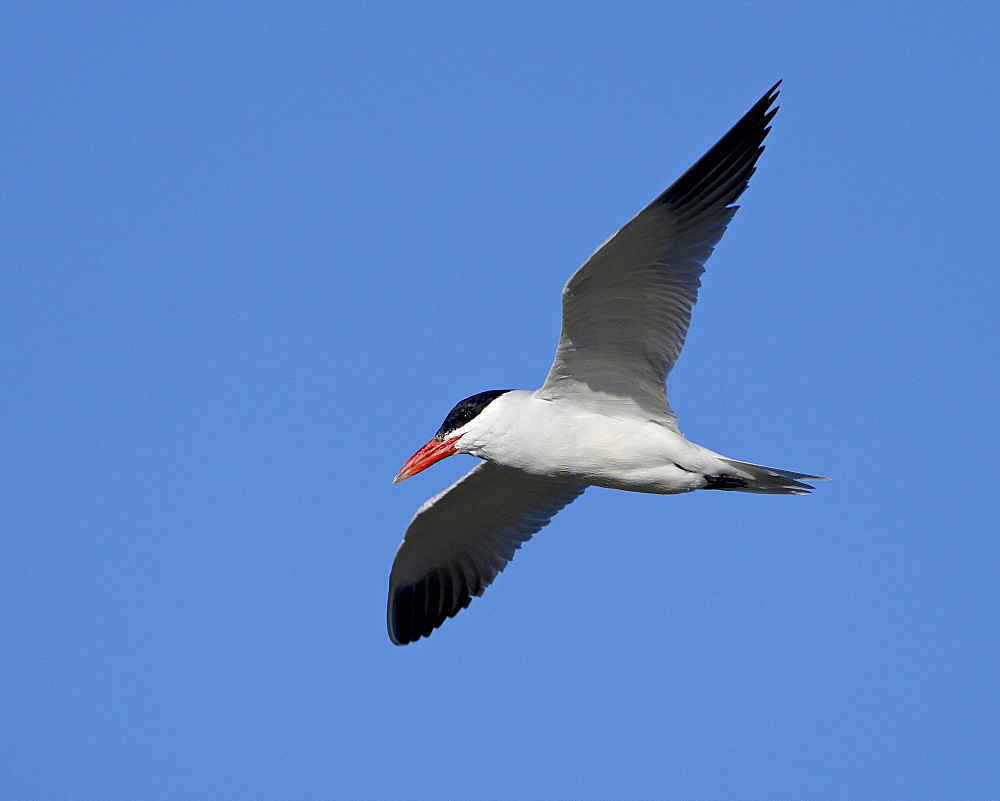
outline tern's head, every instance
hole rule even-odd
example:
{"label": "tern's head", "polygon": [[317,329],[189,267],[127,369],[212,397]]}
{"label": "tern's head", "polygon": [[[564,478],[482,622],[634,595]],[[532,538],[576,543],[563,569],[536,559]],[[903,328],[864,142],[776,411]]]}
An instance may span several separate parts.
{"label": "tern's head", "polygon": [[461,401],[453,407],[432,439],[407,460],[395,477],[393,484],[412,476],[438,461],[459,451],[460,442],[463,436],[474,426],[474,422],[483,410],[497,398],[511,390],[491,390],[474,395]]}

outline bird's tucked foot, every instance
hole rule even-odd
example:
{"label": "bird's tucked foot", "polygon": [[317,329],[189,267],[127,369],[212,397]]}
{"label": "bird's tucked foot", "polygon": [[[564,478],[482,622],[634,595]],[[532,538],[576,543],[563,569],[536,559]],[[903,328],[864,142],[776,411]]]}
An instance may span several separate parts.
{"label": "bird's tucked foot", "polygon": [[748,482],[736,476],[727,474],[720,474],[716,475],[705,475],[706,484],[705,489],[710,489],[723,490],[745,488],[749,486]]}

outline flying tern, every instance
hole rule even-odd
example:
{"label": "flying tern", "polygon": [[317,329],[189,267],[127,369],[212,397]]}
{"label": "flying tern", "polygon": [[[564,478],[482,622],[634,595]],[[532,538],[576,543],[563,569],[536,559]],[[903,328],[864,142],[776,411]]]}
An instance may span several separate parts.
{"label": "flying tern", "polygon": [[424,637],[483,593],[520,547],[590,485],[663,495],[707,489],[772,494],[807,494],[813,487],[801,481],[820,477],[732,460],[685,439],[667,399],[665,383],[685,341],[704,266],[738,209],[733,205],[747,187],[775,113],[778,83],[698,162],[591,255],[569,280],[562,293],[562,329],[554,361],[543,386],[536,391],[498,390],[482,392],[460,401],[449,413],[432,439],[405,462],[393,481],[403,481],[453,453],[470,454],[483,460],[457,482],[421,506],[409,526],[391,568],[388,604],[388,629],[391,640],[400,646]]}

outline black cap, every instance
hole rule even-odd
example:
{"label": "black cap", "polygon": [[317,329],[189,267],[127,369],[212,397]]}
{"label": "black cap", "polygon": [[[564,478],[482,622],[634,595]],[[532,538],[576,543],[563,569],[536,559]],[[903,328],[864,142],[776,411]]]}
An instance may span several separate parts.
{"label": "black cap", "polygon": [[499,396],[512,390],[491,390],[471,396],[459,402],[449,413],[433,438],[441,441],[452,432],[460,428],[480,414],[483,409]]}

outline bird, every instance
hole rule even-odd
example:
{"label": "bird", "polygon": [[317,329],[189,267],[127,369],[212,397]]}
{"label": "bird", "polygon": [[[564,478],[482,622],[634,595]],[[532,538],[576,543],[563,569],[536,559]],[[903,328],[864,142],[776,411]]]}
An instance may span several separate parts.
{"label": "bird", "polygon": [[687,440],[667,399],[666,380],[684,345],[705,264],[733,218],[759,158],[777,108],[779,81],[693,166],[603,244],[574,273],[562,291],[562,325],[555,358],[543,385],[537,390],[492,390],[472,395],[455,405],[432,438],[406,461],[393,480],[395,484],[454,454],[470,454],[482,460],[463,477],[420,507],[407,528],[390,571],[387,622],[390,641],[401,646],[426,637],[483,593],[520,547],[590,486],[660,494],[715,490],[770,494],[807,494],[814,488],[803,481],[824,478],[730,459]]}

